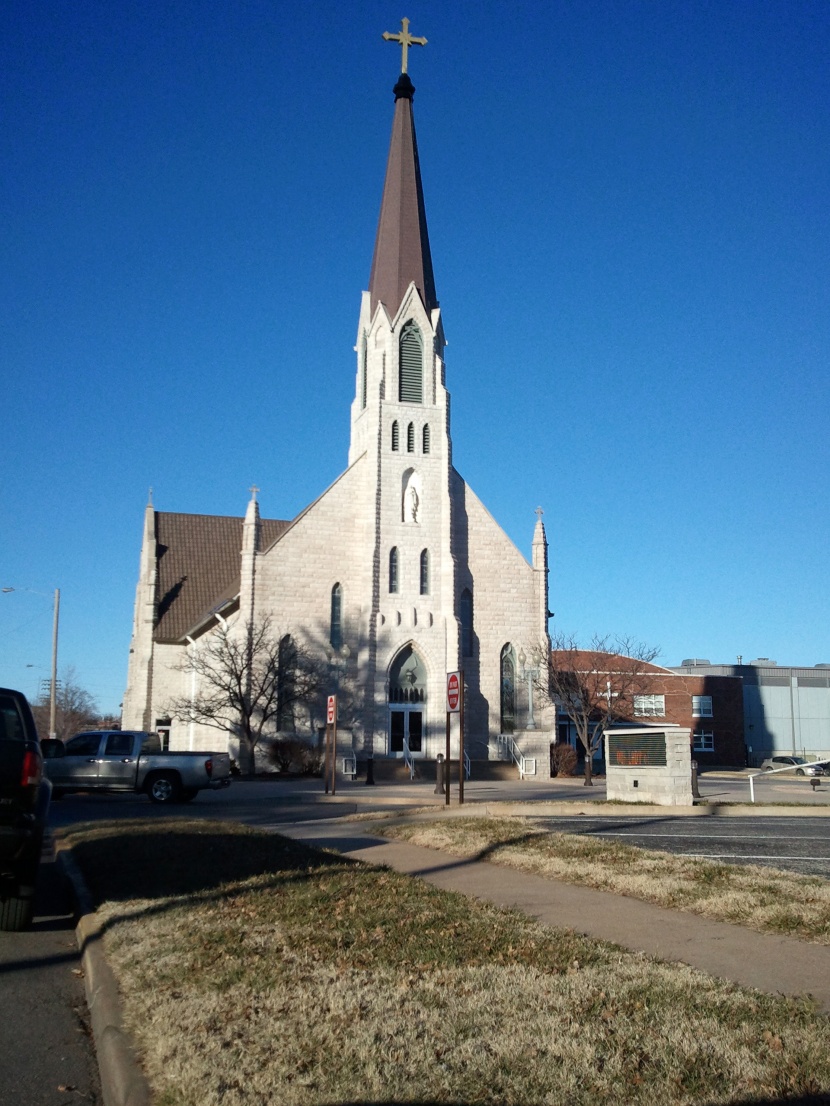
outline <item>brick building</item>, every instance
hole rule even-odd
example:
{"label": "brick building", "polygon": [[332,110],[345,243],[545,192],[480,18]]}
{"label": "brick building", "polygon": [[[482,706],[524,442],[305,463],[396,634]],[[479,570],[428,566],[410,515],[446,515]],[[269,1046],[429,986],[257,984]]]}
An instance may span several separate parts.
{"label": "brick building", "polygon": [[[700,765],[745,766],[746,760],[742,680],[731,675],[678,672],[651,663],[644,663],[639,667],[643,674],[637,682],[636,692],[625,697],[615,708],[619,722],[660,725],[670,723],[689,728],[693,736],[693,755]],[[615,674],[621,666],[614,655],[584,651],[579,654],[578,663],[593,672],[607,679],[610,693],[615,696]],[[573,726],[560,711],[557,718],[557,740],[576,744]]]}
{"label": "brick building", "polygon": [[[341,735],[357,757],[434,757],[444,748],[446,672],[463,669],[466,688],[466,735],[471,758],[494,756],[497,735],[507,728],[534,750],[549,743],[553,712],[542,702],[528,702],[534,683],[524,679],[519,657],[542,657],[549,646],[547,541],[541,517],[529,518],[530,561],[517,549],[452,465],[449,393],[446,386],[444,323],[435,288],[412,111],[413,85],[405,71],[396,82],[393,126],[368,290],[363,293],[358,318],[348,466],[320,496],[293,520],[262,519],[254,491],[243,519],[146,511],[123,722],[126,727],[169,730],[170,748],[217,747],[217,731],[171,716],[170,700],[197,693],[181,661],[225,623],[242,633],[250,622],[268,614],[281,635],[328,659],[340,683],[354,688],[353,708]],[[292,721],[294,730],[312,737],[322,719],[319,707]]]}

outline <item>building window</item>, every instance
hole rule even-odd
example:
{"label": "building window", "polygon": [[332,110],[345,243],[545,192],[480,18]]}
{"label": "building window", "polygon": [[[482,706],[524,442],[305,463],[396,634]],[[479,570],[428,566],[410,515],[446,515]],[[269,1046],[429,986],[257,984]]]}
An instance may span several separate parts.
{"label": "building window", "polygon": [[[425,666],[410,644],[402,649],[391,666],[389,678],[389,703],[394,704],[420,704],[426,702],[427,676]],[[420,751],[420,749],[415,749],[410,741],[410,751]],[[392,751],[402,751],[402,745]],[[410,728],[410,739],[413,734]],[[400,736],[405,736],[402,730]]]}
{"label": "building window", "polygon": [[429,594],[430,590],[430,577],[429,554],[428,550],[424,549],[421,553],[420,558],[420,594],[425,596]]}
{"label": "building window", "polygon": [[425,455],[430,453],[430,429],[429,424],[425,424],[422,431],[422,451]]}
{"label": "building window", "polygon": [[509,643],[502,648],[500,660],[500,683],[501,687],[500,696],[500,732],[507,734],[513,733],[515,729],[515,667],[514,650]]}
{"label": "building window", "polygon": [[635,717],[661,717],[665,716],[665,695],[635,695],[633,698],[634,713]]}
{"label": "building window", "polygon": [[392,451],[399,451],[399,426],[397,420],[392,422],[391,435],[391,445]]}
{"label": "building window", "polygon": [[473,657],[473,598],[470,589],[465,589],[461,592],[459,611],[461,627],[461,652],[463,657]]}
{"label": "building window", "polygon": [[696,730],[693,736],[693,751],[698,752],[714,752],[714,734],[710,731]]}
{"label": "building window", "polygon": [[294,729],[294,714],[296,655],[296,648],[290,635],[286,635],[279,641],[277,685],[277,704],[276,725],[277,731],[290,731]]}
{"label": "building window", "polygon": [[415,433],[413,424],[409,422],[407,429],[407,452],[414,452],[415,446]]}
{"label": "building window", "polygon": [[393,547],[390,551],[389,558],[389,593],[397,593],[399,589],[399,555],[397,547]]}
{"label": "building window", "polygon": [[330,624],[330,643],[334,649],[339,650],[342,645],[342,593],[340,584],[338,583],[333,586],[331,593]]}
{"label": "building window", "polygon": [[420,332],[415,323],[410,321],[404,327],[401,335],[399,351],[399,402],[421,404],[423,400],[423,346]]}
{"label": "building window", "polygon": [[165,718],[157,719],[154,727],[159,739],[160,747],[161,751],[168,751],[170,746],[170,735],[172,723],[170,718],[166,717]]}
{"label": "building window", "polygon": [[702,696],[692,695],[692,715],[698,717],[713,717],[712,702],[712,696]]}

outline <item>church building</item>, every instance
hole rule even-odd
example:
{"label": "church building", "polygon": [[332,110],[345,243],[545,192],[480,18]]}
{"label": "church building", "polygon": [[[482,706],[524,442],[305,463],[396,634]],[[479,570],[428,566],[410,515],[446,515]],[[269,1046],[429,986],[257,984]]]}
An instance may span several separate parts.
{"label": "church building", "polygon": [[[541,511],[529,516],[530,561],[517,549],[453,466],[449,393],[446,385],[444,323],[436,293],[413,117],[413,86],[407,71],[408,20],[394,37],[403,47],[403,70],[394,88],[394,118],[368,290],[362,293],[357,328],[355,380],[347,467],[317,499],[291,521],[261,518],[255,488],[243,518],[146,511],[122,726],[163,732],[171,749],[236,749],[234,737],[172,714],[170,703],[199,692],[183,661],[223,626],[246,627],[266,616],[286,642],[295,641],[330,667],[332,688],[350,688],[349,713],[338,724],[339,751],[353,757],[359,772],[368,757],[434,760],[445,747],[447,673],[462,672],[465,692],[465,748],[472,762],[507,758],[517,748],[546,762],[554,712],[535,694],[534,677],[548,656],[548,552]],[[290,719],[291,733],[317,743],[325,717],[325,702]],[[275,720],[286,737],[286,720]]]}

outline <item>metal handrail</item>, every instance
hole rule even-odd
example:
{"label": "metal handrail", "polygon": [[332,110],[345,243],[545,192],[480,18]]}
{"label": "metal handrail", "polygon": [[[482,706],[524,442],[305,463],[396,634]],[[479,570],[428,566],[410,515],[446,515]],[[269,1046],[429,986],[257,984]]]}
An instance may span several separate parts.
{"label": "metal handrail", "polygon": [[819,760],[806,762],[805,765],[790,765],[775,769],[760,769],[748,777],[750,789],[751,803],[755,803],[754,781],[757,776],[766,777],[785,772],[796,774],[796,772],[799,767],[803,768],[809,765],[825,765],[830,764],[830,759]]}
{"label": "metal handrail", "polygon": [[520,778],[524,779],[526,775],[536,775],[536,757],[527,757],[522,754],[515,740],[511,735],[505,734],[498,734],[498,741],[507,747],[509,753],[512,760],[518,767]]}
{"label": "metal handrail", "polygon": [[410,750],[408,738],[404,736],[403,743],[403,751],[405,764],[409,770],[410,775],[410,779],[414,779],[415,772],[414,759]]}

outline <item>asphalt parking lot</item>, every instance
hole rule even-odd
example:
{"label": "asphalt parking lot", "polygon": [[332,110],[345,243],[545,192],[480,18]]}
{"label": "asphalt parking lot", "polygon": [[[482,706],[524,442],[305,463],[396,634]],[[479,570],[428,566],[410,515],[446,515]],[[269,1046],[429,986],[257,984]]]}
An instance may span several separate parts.
{"label": "asphalt parking lot", "polygon": [[[636,846],[739,864],[759,864],[830,879],[830,786],[824,785],[814,792],[807,781],[792,779],[764,780],[755,790],[767,803],[761,810],[750,805],[747,775],[727,774],[701,778],[701,793],[709,805],[695,810],[701,816],[673,813],[671,808],[641,815],[629,807],[623,814],[616,805],[605,805],[604,779],[597,779],[595,788],[585,788],[579,779],[534,781],[468,781],[465,805],[471,813],[485,809],[496,813],[502,803],[520,804],[523,813],[544,815],[551,827],[566,832],[610,836]],[[338,781],[336,796],[326,795],[319,780],[236,781],[225,791],[201,793],[194,802],[171,807],[154,805],[141,795],[70,795],[52,807],[51,822],[55,827],[85,820],[168,817],[225,819],[276,830],[302,822],[376,813],[381,817],[418,811],[446,811],[442,796],[434,794],[434,783],[389,782],[371,788],[358,781]],[[459,813],[457,786],[453,787],[450,811]],[[572,804],[579,803],[584,813],[577,813]],[[722,816],[707,816],[705,812],[717,812]]]}
{"label": "asphalt parking lot", "polygon": [[769,866],[797,873],[830,878],[830,822],[827,818],[795,817],[689,818],[666,816],[619,820],[576,816],[544,819],[552,831],[610,838],[635,846],[684,856],[699,857],[726,863]]}

